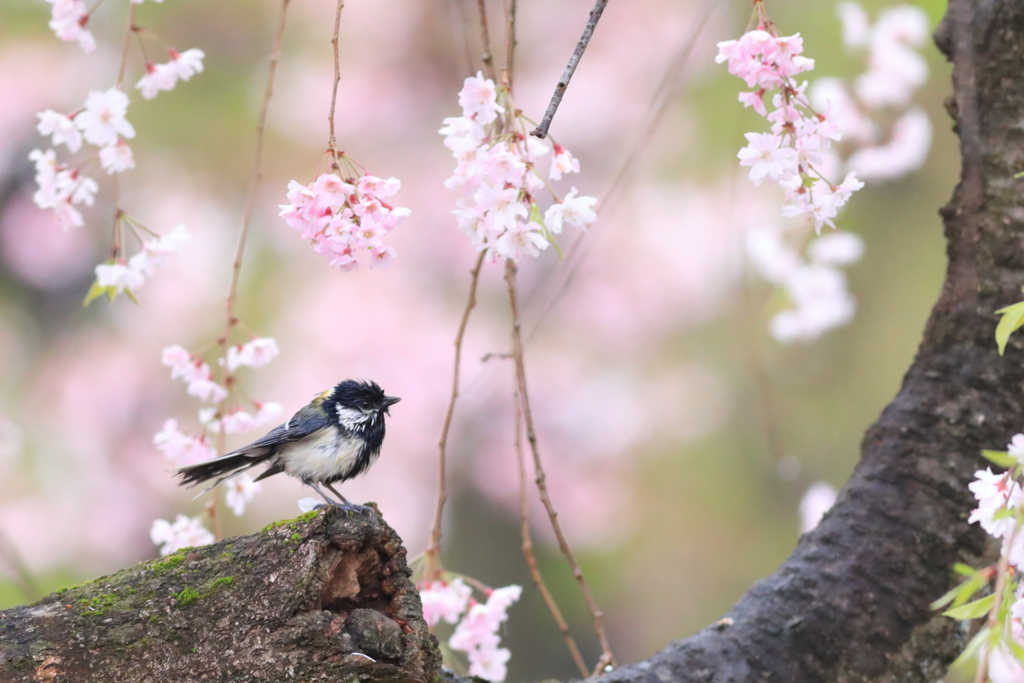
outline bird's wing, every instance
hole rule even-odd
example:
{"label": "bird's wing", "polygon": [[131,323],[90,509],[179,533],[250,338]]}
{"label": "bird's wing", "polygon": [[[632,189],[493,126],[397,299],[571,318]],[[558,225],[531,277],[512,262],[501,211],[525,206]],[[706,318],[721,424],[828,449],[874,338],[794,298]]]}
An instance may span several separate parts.
{"label": "bird's wing", "polygon": [[[330,425],[330,421],[326,413],[314,405],[308,405],[298,412],[287,422],[275,428],[259,439],[235,451],[198,463],[179,468],[177,474],[182,477],[181,484],[193,484],[216,478],[212,488],[225,479],[251,468],[273,457],[278,447],[284,444],[297,442],[312,435]],[[282,470],[275,465],[261,475],[260,479],[277,473]]]}
{"label": "bird's wing", "polygon": [[228,455],[246,455],[252,457],[260,457],[266,453],[266,449],[286,443],[290,443],[301,440],[330,425],[330,420],[325,411],[312,405],[307,405],[290,418],[287,422],[276,427],[262,437]]}

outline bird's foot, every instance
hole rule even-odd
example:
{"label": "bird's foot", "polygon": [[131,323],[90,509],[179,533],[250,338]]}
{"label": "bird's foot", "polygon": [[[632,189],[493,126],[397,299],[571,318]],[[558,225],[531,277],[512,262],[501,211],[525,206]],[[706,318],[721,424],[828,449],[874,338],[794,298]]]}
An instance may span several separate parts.
{"label": "bird's foot", "polygon": [[312,509],[319,511],[329,507],[338,509],[344,511],[347,515],[360,514],[364,514],[373,511],[373,507],[360,505],[348,502],[342,503],[333,501],[329,504],[323,503],[317,505]]}
{"label": "bird's foot", "polygon": [[369,506],[360,505],[348,502],[345,503],[345,504],[338,506],[349,515],[356,514],[366,514],[372,512],[373,508]]}

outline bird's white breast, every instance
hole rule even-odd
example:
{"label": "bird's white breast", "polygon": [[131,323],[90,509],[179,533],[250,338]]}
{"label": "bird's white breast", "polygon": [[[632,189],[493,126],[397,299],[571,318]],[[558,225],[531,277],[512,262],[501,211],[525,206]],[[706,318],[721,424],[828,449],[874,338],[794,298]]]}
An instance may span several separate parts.
{"label": "bird's white breast", "polygon": [[302,440],[281,448],[279,454],[287,474],[304,480],[321,481],[348,472],[355,464],[363,444],[360,439],[347,439],[342,437],[336,428],[328,427]]}

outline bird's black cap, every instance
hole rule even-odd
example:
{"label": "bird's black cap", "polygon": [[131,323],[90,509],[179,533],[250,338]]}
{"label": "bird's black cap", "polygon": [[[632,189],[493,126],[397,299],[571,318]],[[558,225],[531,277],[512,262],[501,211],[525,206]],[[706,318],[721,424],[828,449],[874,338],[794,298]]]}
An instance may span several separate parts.
{"label": "bird's black cap", "polygon": [[400,398],[387,396],[379,385],[372,381],[346,380],[337,385],[332,392],[330,398],[343,406],[366,410],[374,409],[387,411],[390,406],[400,401]]}

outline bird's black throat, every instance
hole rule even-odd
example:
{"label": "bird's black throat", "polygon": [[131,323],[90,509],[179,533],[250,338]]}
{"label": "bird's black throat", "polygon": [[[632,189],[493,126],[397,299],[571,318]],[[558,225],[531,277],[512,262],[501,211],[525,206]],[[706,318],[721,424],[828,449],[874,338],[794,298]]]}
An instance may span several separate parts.
{"label": "bird's black throat", "polygon": [[375,419],[368,421],[364,424],[349,430],[342,429],[343,438],[356,439],[362,442],[360,451],[353,465],[348,471],[337,474],[323,481],[327,484],[346,481],[362,474],[371,466],[380,454],[385,432],[384,414],[378,413]]}

